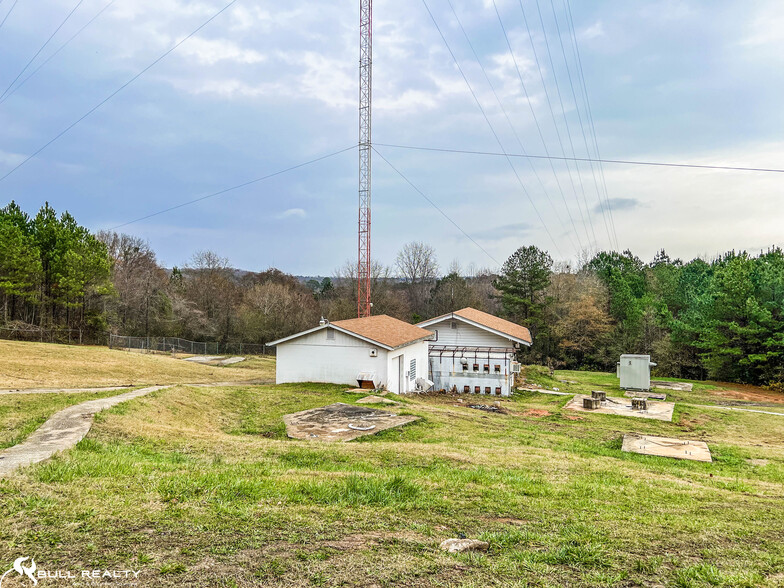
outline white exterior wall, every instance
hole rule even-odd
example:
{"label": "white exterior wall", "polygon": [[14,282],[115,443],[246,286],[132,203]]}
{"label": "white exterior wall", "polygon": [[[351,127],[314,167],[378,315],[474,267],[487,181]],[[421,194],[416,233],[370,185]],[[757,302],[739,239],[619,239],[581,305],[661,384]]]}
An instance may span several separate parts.
{"label": "white exterior wall", "polygon": [[[413,391],[416,385],[416,377],[429,378],[428,369],[428,351],[429,349],[427,341],[422,341],[388,352],[387,367],[387,389],[394,393],[404,393]],[[399,389],[398,382],[398,362],[400,357],[402,357],[403,365],[403,385],[402,390]],[[412,380],[410,370],[410,365],[413,358],[416,362],[416,372]]]}
{"label": "white exterior wall", "polygon": [[[398,366],[398,357],[402,355],[404,364],[403,376],[404,382],[403,393],[413,390],[416,382],[409,379],[410,359],[416,359],[417,377],[428,377],[428,348],[427,341],[421,341],[390,351],[333,329],[327,328],[277,345],[276,376],[276,383],[317,382],[352,385],[357,386],[357,375],[361,372],[375,372],[375,386],[383,386],[394,393],[400,393],[397,386]],[[334,340],[327,339],[327,332],[334,332]],[[377,350],[377,357],[370,357],[371,348]]]}
{"label": "white exterior wall", "polygon": [[[453,345],[487,347],[512,347],[514,344],[511,340],[505,337],[465,323],[458,319],[445,318],[444,320],[424,328],[428,330],[438,332],[437,340],[430,343],[433,345]],[[452,322],[456,323],[456,329],[451,326]]]}
{"label": "white exterior wall", "polygon": [[[357,385],[357,375],[361,372],[370,371],[375,373],[375,385],[380,385],[387,382],[387,350],[333,329],[327,328],[277,345],[276,354],[276,380],[277,384],[297,382],[316,382]],[[370,349],[377,349],[377,357],[370,357]],[[327,332],[334,333],[334,340],[327,340]]]}

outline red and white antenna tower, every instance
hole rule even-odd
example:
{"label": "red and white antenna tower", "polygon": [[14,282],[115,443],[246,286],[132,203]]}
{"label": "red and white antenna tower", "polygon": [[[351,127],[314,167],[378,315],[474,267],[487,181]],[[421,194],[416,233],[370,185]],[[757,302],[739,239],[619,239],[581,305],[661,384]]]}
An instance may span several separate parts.
{"label": "red and white antenna tower", "polygon": [[358,318],[371,316],[371,153],[372,149],[371,136],[372,82],[372,0],[360,0],[360,54],[359,71],[360,75],[359,94],[359,207],[358,230]]}

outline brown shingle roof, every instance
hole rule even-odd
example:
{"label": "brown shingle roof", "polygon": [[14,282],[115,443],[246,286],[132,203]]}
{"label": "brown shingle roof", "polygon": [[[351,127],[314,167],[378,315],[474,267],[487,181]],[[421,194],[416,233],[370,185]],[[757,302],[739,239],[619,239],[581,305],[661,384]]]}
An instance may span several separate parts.
{"label": "brown shingle roof", "polygon": [[431,319],[418,324],[428,323],[454,315],[461,317],[465,319],[514,338],[523,340],[531,344],[532,338],[528,328],[473,308],[468,307],[463,309]]}
{"label": "brown shingle roof", "polygon": [[331,323],[333,325],[391,348],[396,348],[400,346],[430,337],[434,333],[386,315],[377,315],[368,317],[335,321]]}

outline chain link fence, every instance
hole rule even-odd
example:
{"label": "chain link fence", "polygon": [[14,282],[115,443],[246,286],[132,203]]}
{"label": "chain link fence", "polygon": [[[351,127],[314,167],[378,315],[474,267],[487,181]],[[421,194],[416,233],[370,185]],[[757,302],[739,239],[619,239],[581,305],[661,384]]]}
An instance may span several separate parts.
{"label": "chain link fence", "polygon": [[30,328],[0,327],[0,339],[19,341],[67,344],[106,344],[106,334],[101,333],[96,335],[94,332],[86,332],[82,329],[58,329]]}
{"label": "chain link fence", "polygon": [[176,337],[135,337],[109,334],[109,347],[113,349],[131,350],[145,352],[184,353],[198,355],[274,355],[274,348],[261,344],[240,343],[202,342],[193,341]]}

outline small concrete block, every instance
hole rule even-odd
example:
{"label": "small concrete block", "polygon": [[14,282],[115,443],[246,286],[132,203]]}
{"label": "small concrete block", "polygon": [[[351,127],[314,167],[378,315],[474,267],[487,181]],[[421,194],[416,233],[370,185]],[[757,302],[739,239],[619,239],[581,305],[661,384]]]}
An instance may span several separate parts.
{"label": "small concrete block", "polygon": [[599,398],[583,398],[583,408],[587,409],[592,410],[600,408],[601,404]]}
{"label": "small concrete block", "polygon": [[648,406],[646,398],[632,398],[632,410],[647,410]]}
{"label": "small concrete block", "polygon": [[591,394],[592,398],[600,400],[600,402],[602,402],[606,401],[606,392],[602,391],[592,391]]}
{"label": "small concrete block", "polygon": [[458,553],[468,551],[474,551],[487,552],[490,543],[474,539],[467,539],[451,538],[443,541],[439,547],[443,550],[449,553]]}

